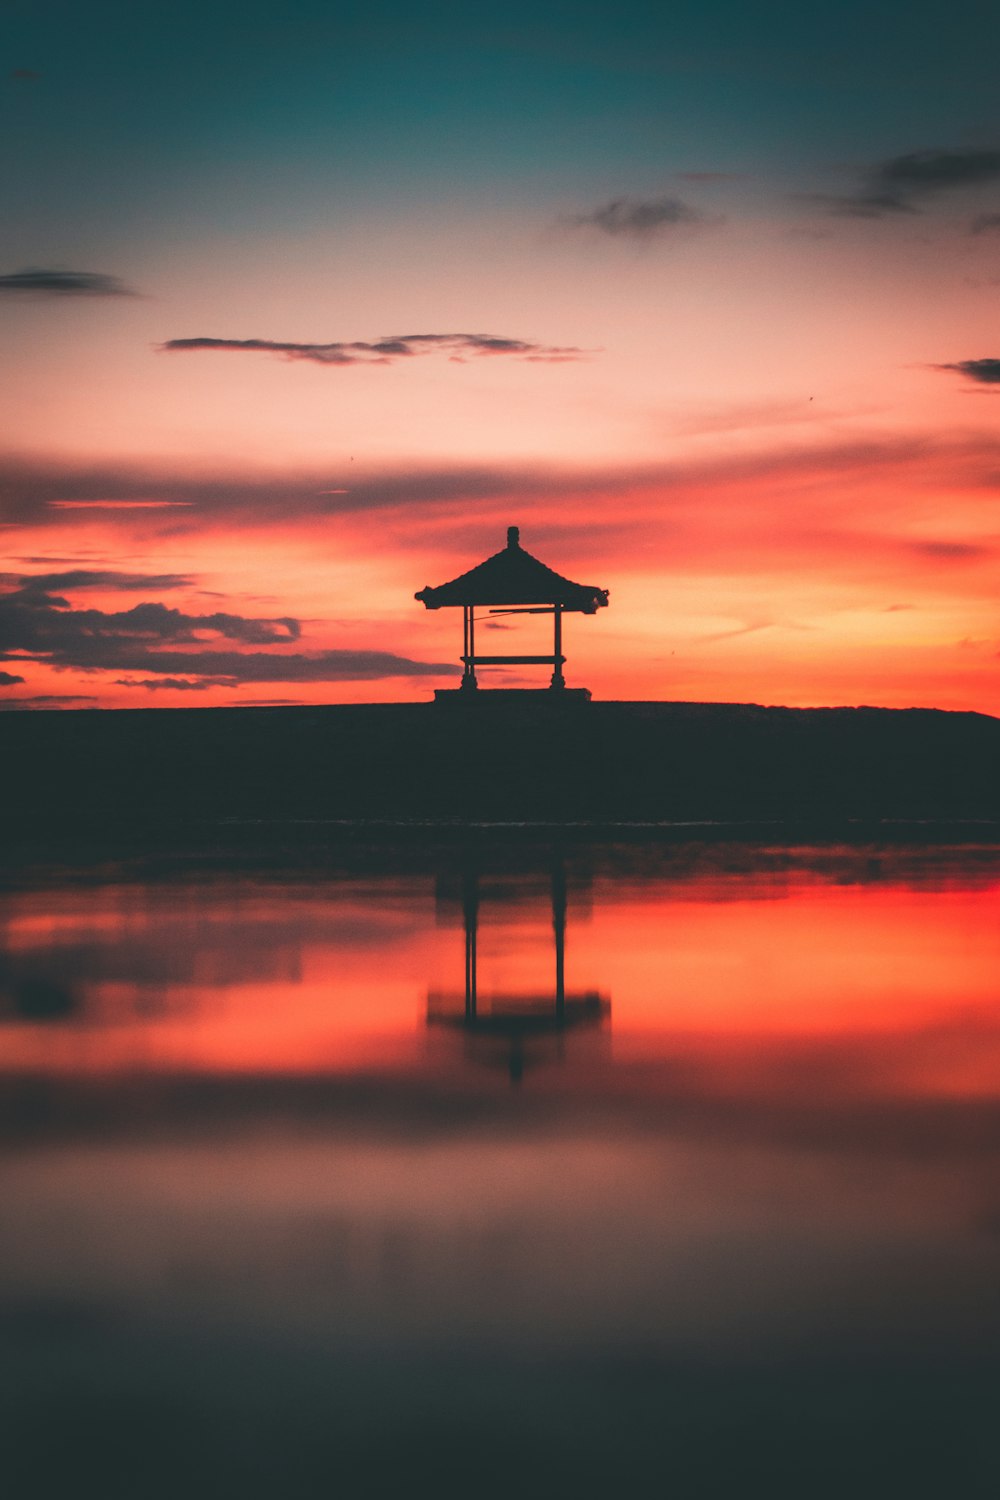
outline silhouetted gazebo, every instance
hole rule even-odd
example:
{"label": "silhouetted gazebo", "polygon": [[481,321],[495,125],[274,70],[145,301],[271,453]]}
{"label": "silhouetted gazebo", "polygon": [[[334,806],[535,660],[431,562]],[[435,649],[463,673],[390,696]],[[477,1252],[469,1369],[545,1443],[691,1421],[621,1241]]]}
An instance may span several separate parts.
{"label": "silhouetted gazebo", "polygon": [[[518,526],[509,526],[506,547],[457,578],[438,587],[426,587],[414,596],[429,609],[462,606],[464,629],[462,661],[464,665],[461,690],[475,690],[478,685],[475,670],[476,666],[551,665],[553,670],[550,686],[552,690],[564,690],[562,642],[562,615],[566,612],[594,613],[608,604],[608,590],[594,586],[579,584],[565,578],[520,547]],[[478,655],[475,648],[475,608],[488,606],[491,614],[552,614],[554,622],[553,655]]]}

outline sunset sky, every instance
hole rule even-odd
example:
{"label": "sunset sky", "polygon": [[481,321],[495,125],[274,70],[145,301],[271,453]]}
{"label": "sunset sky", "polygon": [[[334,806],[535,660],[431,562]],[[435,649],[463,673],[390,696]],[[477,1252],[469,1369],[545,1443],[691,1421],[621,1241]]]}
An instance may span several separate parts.
{"label": "sunset sky", "polygon": [[[1000,17],[993,0],[814,7],[786,1],[512,0],[502,8],[421,0],[182,0],[145,7],[119,0],[2,0],[0,262],[0,704],[30,707],[149,707],[427,699],[457,673],[462,629],[455,611],[426,612],[412,597],[498,551],[512,522],[527,549],[572,579],[610,589],[610,609],[566,624],[567,680],[601,697],[1000,709],[1000,94],[995,83]],[[542,621],[499,619],[493,650],[539,651]],[[542,682],[511,670],[482,682]]]}

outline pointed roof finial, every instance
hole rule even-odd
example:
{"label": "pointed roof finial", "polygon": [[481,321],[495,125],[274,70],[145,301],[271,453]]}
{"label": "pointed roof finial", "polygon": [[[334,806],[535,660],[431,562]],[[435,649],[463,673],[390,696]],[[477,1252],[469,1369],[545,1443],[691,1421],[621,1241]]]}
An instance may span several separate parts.
{"label": "pointed roof finial", "polygon": [[507,531],[507,544],[508,548],[517,548],[519,545],[519,526],[508,526]]}

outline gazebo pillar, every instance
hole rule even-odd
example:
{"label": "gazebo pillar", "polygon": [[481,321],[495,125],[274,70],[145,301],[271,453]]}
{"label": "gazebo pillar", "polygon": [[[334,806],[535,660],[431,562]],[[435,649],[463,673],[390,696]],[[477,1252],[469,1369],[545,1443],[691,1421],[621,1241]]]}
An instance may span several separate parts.
{"label": "gazebo pillar", "polygon": [[464,644],[463,655],[464,666],[461,687],[466,690],[473,690],[477,688],[478,684],[474,669],[475,657],[474,616],[474,605],[464,605],[463,610]]}
{"label": "gazebo pillar", "polygon": [[551,680],[550,687],[556,690],[565,688],[565,680],[562,669],[564,659],[562,653],[562,605],[557,602],[554,606],[554,669]]}

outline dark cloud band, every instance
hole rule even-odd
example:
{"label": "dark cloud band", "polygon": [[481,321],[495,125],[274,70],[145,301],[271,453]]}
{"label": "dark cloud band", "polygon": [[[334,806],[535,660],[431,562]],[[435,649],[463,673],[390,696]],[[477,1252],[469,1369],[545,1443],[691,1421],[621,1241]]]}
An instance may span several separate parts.
{"label": "dark cloud band", "polygon": [[978,384],[985,385],[1000,385],[1000,358],[980,358],[936,365],[932,368],[957,373]]}
{"label": "dark cloud band", "polygon": [[1000,150],[988,149],[949,150],[945,149],[930,149],[903,154],[878,163],[868,171],[856,192],[844,195],[812,194],[807,196],[835,215],[864,218],[877,218],[891,215],[920,213],[925,201],[941,193],[982,185],[1000,179]]}
{"label": "dark cloud band", "polygon": [[[388,652],[343,650],[301,652],[219,649],[213,642],[221,639],[239,646],[285,646],[301,637],[300,623],[293,618],[255,619],[224,612],[193,616],[157,603],[145,602],[120,612],[72,608],[66,599],[40,588],[41,582],[71,575],[37,575],[0,597],[0,659],[11,665],[28,660],[61,669],[149,674],[140,680],[116,678],[125,685],[146,688],[171,686],[196,692],[202,686],[236,686],[241,683],[363,681],[395,677],[451,675],[459,669],[451,665],[420,662]],[[25,679],[8,672],[0,673],[0,685],[12,685]]]}
{"label": "dark cloud band", "polygon": [[434,352],[445,353],[451,360],[461,362],[468,358],[506,356],[530,362],[561,363],[584,358],[589,351],[569,346],[550,346],[530,341],[486,334],[452,333],[448,334],[422,333],[389,337],[370,342],[297,343],[258,339],[228,339],[205,337],[172,339],[159,346],[162,352],[220,351],[261,352],[330,366],[385,365]]}
{"label": "dark cloud band", "polygon": [[135,296],[134,292],[117,278],[103,273],[35,268],[30,268],[0,276],[0,294],[32,294],[58,297],[75,296],[104,297]]}
{"label": "dark cloud band", "polygon": [[132,592],[142,590],[162,591],[192,586],[192,580],[182,575],[172,574],[140,574],[109,570],[70,569],[65,571],[37,574],[0,574],[0,585],[28,594],[49,594],[62,591],[96,588],[117,592]]}
{"label": "dark cloud band", "polygon": [[[138,672],[160,672],[176,678],[178,674],[197,677],[211,686],[235,687],[242,683],[283,683],[373,681],[389,678],[457,675],[460,669],[456,665],[418,661],[387,652],[332,649],[313,653],[268,654],[260,652],[174,651],[132,654],[132,659],[114,664],[118,670]],[[149,688],[153,685],[148,681],[127,681],[124,685]]]}

